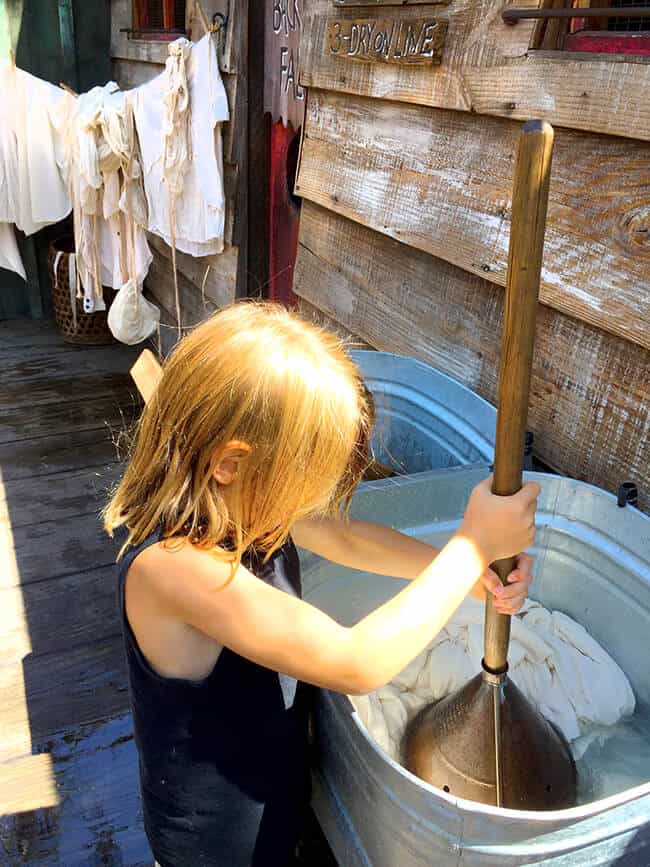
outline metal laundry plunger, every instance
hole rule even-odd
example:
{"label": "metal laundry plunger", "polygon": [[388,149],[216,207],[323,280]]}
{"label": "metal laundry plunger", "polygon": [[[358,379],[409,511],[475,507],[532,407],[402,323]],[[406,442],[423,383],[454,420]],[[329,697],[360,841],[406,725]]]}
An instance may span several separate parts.
{"label": "metal laundry plunger", "polygon": [[[510,633],[510,616],[499,614],[489,598],[486,603],[483,671],[454,694],[423,709],[408,726],[402,743],[406,768],[427,782],[459,797],[507,808],[533,810],[561,809],[576,804],[576,768],[565,738],[529,702],[508,677],[507,655]],[[493,491],[497,495],[512,495],[521,488],[526,425],[553,142],[553,128],[544,121],[529,121],[524,125],[517,144],[499,388]],[[514,557],[492,564],[504,585],[515,564]]]}

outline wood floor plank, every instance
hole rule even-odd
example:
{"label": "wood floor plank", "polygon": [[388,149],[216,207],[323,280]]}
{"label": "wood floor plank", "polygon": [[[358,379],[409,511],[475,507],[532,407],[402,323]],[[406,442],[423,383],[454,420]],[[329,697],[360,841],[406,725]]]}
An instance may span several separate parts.
{"label": "wood floor plank", "polygon": [[113,396],[122,404],[130,403],[139,406],[136,387],[126,373],[110,374],[101,373],[87,375],[80,378],[70,379],[64,376],[56,378],[35,380],[25,384],[17,383],[3,387],[0,403],[0,419],[5,411],[19,410],[24,407],[45,406],[49,404],[60,404],[73,400],[77,403],[84,403],[89,400],[96,400],[100,395]]}
{"label": "wood floor plank", "polygon": [[7,353],[25,347],[35,348],[54,347],[60,347],[61,349],[74,348],[64,342],[55,325],[49,320],[17,319],[19,320],[10,320],[0,321],[0,353]]}
{"label": "wood floor plank", "polygon": [[0,525],[0,549],[6,552],[5,565],[0,574],[0,589],[18,586],[111,565],[115,562],[118,545],[116,541],[109,538],[103,529],[98,512],[63,518],[56,518],[38,523],[21,526],[13,529],[7,525]]}
{"label": "wood floor plank", "polygon": [[112,565],[53,579],[7,588],[0,590],[0,633],[2,637],[2,652],[0,656],[0,667],[20,665],[22,659],[30,653],[34,656],[61,652],[107,638],[118,633],[121,627],[116,606],[116,568]]}
{"label": "wood floor plank", "polygon": [[36,382],[47,382],[53,379],[67,378],[71,380],[79,379],[91,374],[114,374],[121,373],[126,375],[140,353],[129,347],[91,347],[86,349],[76,348],[62,349],[58,347],[35,348],[27,346],[0,356],[3,366],[3,384],[24,384]]}
{"label": "wood floor plank", "polygon": [[0,525],[8,525],[14,530],[18,527],[51,519],[53,514],[59,519],[87,513],[96,513],[106,502],[111,488],[119,478],[123,470],[123,465],[116,463],[102,466],[71,470],[48,475],[41,475],[13,480],[0,480]]}
{"label": "wood floor plank", "polygon": [[0,779],[10,786],[15,805],[38,803],[39,793],[45,805],[53,788],[59,803],[36,810],[14,809],[0,820],[0,837],[9,863],[69,867],[73,865],[90,865],[96,867],[150,867],[153,860],[143,830],[136,753],[130,716],[124,715],[98,724],[74,727],[63,736],[53,737],[47,745],[48,756],[31,756],[0,766]]}
{"label": "wood floor plank", "polygon": [[54,734],[86,724],[101,721],[127,712],[129,702],[122,636],[116,635],[65,651],[51,654],[29,655],[18,665],[0,668],[0,706],[2,710],[2,737],[0,741],[0,760],[4,761],[24,755],[26,743],[37,744],[48,740]]}
{"label": "wood floor plank", "polygon": [[124,455],[125,449],[119,445],[123,429],[103,426],[94,429],[37,437],[16,442],[0,443],[0,470],[4,482],[88,467],[94,467],[111,464]]}
{"label": "wood floor plank", "polygon": [[112,429],[118,429],[133,423],[137,416],[139,408],[134,399],[117,393],[108,393],[80,401],[71,396],[69,400],[50,404],[0,409],[0,443],[18,441],[35,437],[84,430],[92,430],[108,426]]}

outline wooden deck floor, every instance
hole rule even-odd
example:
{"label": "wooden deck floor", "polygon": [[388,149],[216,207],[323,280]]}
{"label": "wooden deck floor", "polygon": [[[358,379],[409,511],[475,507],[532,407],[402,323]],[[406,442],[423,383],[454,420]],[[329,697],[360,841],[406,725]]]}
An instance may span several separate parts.
{"label": "wooden deck floor", "polygon": [[[119,623],[115,612],[114,546],[101,529],[98,514],[119,471],[115,441],[135,419],[141,406],[127,372],[139,352],[120,345],[100,348],[78,348],[65,345],[50,322],[0,322],[0,866],[5,867],[137,867],[153,863],[143,831],[137,774],[137,758],[132,733]],[[302,846],[301,863],[308,867],[335,867],[336,863],[313,819]]]}
{"label": "wooden deck floor", "polygon": [[119,625],[115,611],[114,546],[102,531],[97,515],[119,470],[115,441],[137,416],[139,404],[127,372],[138,352],[125,347],[78,348],[65,345],[50,322],[0,322],[0,814],[0,864],[72,867],[76,865],[150,865],[152,860],[142,828],[137,776],[137,759],[132,735]]}

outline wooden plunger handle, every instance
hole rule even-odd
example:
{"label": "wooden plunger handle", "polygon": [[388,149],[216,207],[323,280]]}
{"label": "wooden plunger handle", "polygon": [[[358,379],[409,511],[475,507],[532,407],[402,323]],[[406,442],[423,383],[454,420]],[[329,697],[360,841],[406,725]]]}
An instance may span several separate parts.
{"label": "wooden plunger handle", "polygon": [[[500,495],[512,495],[521,489],[533,351],[546,218],[554,133],[551,124],[533,119],[524,125],[519,136],[516,154],[500,371],[494,470],[493,493]],[[484,640],[484,664],[489,671],[499,673],[506,670],[511,617],[498,613],[489,597],[486,604]],[[508,576],[515,566],[515,557],[495,562],[492,566],[505,586]]]}

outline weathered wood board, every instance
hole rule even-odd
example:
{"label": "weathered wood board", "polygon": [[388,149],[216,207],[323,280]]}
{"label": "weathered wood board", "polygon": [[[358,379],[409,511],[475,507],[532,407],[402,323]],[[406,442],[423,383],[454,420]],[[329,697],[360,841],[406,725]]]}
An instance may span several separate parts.
{"label": "weathered wood board", "polygon": [[86,571],[91,568],[103,568],[115,563],[118,547],[117,542],[109,538],[102,527],[98,509],[94,512],[74,515],[69,517],[47,519],[35,524],[24,525],[13,528],[8,524],[0,524],[0,550],[7,552],[0,577],[0,590]]}
{"label": "weathered wood board", "polygon": [[117,462],[105,465],[81,467],[71,470],[43,475],[36,475],[28,479],[7,479],[3,471],[0,486],[0,526],[11,526],[13,530],[21,526],[42,522],[43,518],[56,514],[58,520],[88,513],[97,514],[107,500],[111,489],[120,477],[123,469]]}
{"label": "weathered wood board", "polygon": [[[222,254],[200,258],[196,258],[178,251],[176,255],[178,272],[197,287],[199,299],[203,286],[206,299],[218,307],[228,305],[235,300],[238,254],[238,247],[227,247]],[[171,248],[159,237],[150,235],[149,242],[161,267],[163,258],[171,265]],[[154,294],[158,294],[156,287],[159,278],[157,270],[148,282]],[[167,298],[167,293],[162,290],[161,297]],[[166,279],[173,279],[170,271]]]}
{"label": "weathered wood board", "polygon": [[41,742],[49,736],[64,729],[98,721],[127,712],[129,704],[122,635],[115,636],[57,653],[26,657],[20,665],[0,667],[0,705],[2,709],[3,737],[0,742],[0,762],[31,752],[31,742]]}
{"label": "weathered wood board", "polygon": [[0,590],[0,622],[3,638],[3,651],[0,668],[10,665],[20,665],[22,659],[31,652],[37,655],[63,652],[117,635],[121,628],[117,614],[115,566],[111,565],[53,579]]}
{"label": "weathered wood board", "polygon": [[[537,115],[556,125],[646,140],[650,140],[650,105],[646,97],[650,81],[650,62],[597,57],[587,60],[569,58],[560,51],[551,56],[528,52],[534,41],[535,21],[521,21],[515,26],[506,25],[500,16],[508,0],[458,0],[448,8],[436,8],[436,15],[450,22],[441,66],[404,68],[378,63],[352,64],[326,51],[328,22],[333,8],[330,0],[312,0],[306,9],[301,47],[301,83],[306,86],[450,109],[526,119]],[[399,14],[405,21],[421,16],[421,7],[400,6]],[[337,12],[343,18],[353,18],[358,10],[338,7]],[[538,0],[523,0],[518,6],[537,8]]]}
{"label": "weathered wood board", "polygon": [[34,867],[70,867],[74,865],[92,865],[101,867],[151,867],[153,861],[142,826],[142,810],[139,789],[137,752],[133,739],[131,715],[125,714],[105,722],[76,726],[70,730],[50,736],[36,747],[48,751],[0,764],[0,789],[3,794],[3,814],[0,818],[0,837],[6,865],[30,864]]}
{"label": "weathered wood board", "polygon": [[433,17],[403,20],[395,16],[391,18],[337,19],[328,19],[324,52],[344,59],[368,62],[391,63],[401,65],[423,65],[428,66],[440,64],[448,28],[448,21]]}
{"label": "weathered wood board", "polygon": [[118,448],[123,430],[104,424],[87,430],[62,432],[14,442],[0,443],[0,465],[4,482],[87,467],[100,467],[110,465],[125,450]]}
{"label": "weathered wood board", "polygon": [[300,58],[300,40],[303,22],[303,0],[264,0],[265,23],[264,34],[264,111],[271,115],[271,124],[280,121],[286,126],[290,123],[295,130],[302,128],[306,99],[306,90],[299,82]]}
{"label": "weathered wood board", "polygon": [[0,443],[4,443],[46,436],[58,427],[65,425],[77,431],[109,429],[117,434],[131,425],[137,416],[140,404],[134,396],[129,404],[124,396],[109,392],[88,399],[82,403],[72,400],[47,403],[42,405],[10,407],[0,409]]}
{"label": "weathered wood board", "polygon": [[[111,57],[144,63],[164,64],[168,55],[168,41],[156,39],[135,38],[128,32],[133,25],[132,8],[132,0],[111,0]],[[241,36],[241,31],[245,24],[245,10],[242,16],[242,3],[230,3],[226,0],[201,0],[202,6],[210,23],[214,13],[228,14],[228,5],[232,6],[232,13],[224,38],[215,36],[215,41],[219,47],[219,64],[222,71],[228,73],[237,73],[237,44]],[[187,33],[192,40],[197,41],[205,35],[205,31],[197,13],[195,3],[187,2],[186,25]]]}
{"label": "weathered wood board", "polygon": [[108,394],[119,409],[135,401],[126,373],[140,350],[119,345],[86,348],[65,345],[51,322],[0,322],[3,389],[0,395],[0,702],[0,849],[2,862],[61,867],[80,863],[150,865],[151,858],[142,829],[137,780],[137,759],[132,737],[121,630],[115,602],[115,546],[102,531],[99,515],[110,485],[120,474],[110,427],[122,428],[125,419],[106,415]]}
{"label": "weathered wood board", "polygon": [[[468,114],[310,90],[296,193],[412,247],[436,256],[503,286],[506,277],[514,151],[520,123],[493,118],[478,119]],[[553,164],[541,296],[548,306],[650,348],[650,147],[624,139],[557,130]]]}
{"label": "weathered wood board", "polygon": [[[310,203],[304,203],[295,284],[296,293],[378,349],[414,355],[462,381],[491,402],[496,401],[503,291],[489,282]],[[531,396],[530,425],[535,434],[536,452],[543,461],[559,471],[614,491],[623,480],[634,480],[639,486],[641,508],[650,508],[650,352],[540,304]]]}

